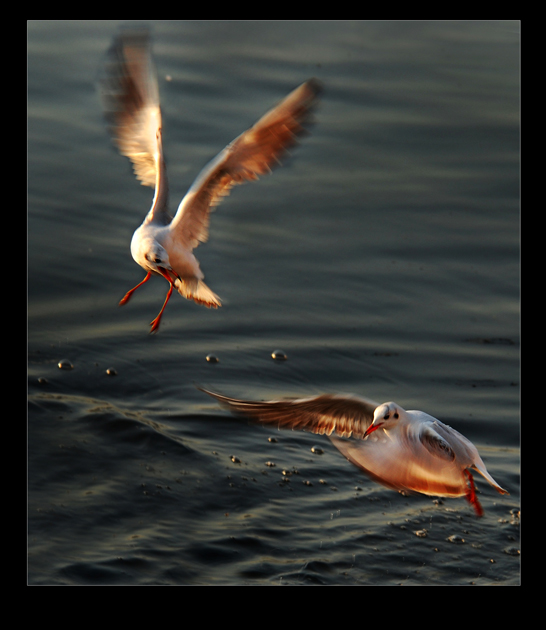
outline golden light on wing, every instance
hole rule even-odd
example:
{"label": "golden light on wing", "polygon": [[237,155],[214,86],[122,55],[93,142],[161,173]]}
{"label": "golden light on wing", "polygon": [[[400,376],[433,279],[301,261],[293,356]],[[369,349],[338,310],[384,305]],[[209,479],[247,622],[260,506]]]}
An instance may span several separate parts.
{"label": "golden light on wing", "polygon": [[398,440],[386,440],[379,444],[365,441],[346,440],[331,436],[331,441],[347,460],[359,468],[375,481],[394,490],[444,496],[463,496],[466,491],[466,485],[460,467],[454,466],[443,475],[437,474],[435,460],[423,452],[420,457],[416,457],[407,444]]}
{"label": "golden light on wing", "polygon": [[272,168],[280,163],[282,157],[304,131],[321,90],[320,83],[315,79],[311,79],[297,88],[267,113],[254,125],[234,140],[215,158],[203,169],[182,201],[173,222],[173,227],[188,246],[193,248],[208,239],[209,213],[230,191],[234,185],[256,180],[259,176],[271,172]]}
{"label": "golden light on wing", "polygon": [[205,389],[199,389],[217,399],[219,403],[236,413],[256,420],[261,423],[282,428],[308,431],[313,433],[329,435],[333,433],[345,437],[363,437],[366,430],[373,420],[373,413],[378,403],[358,397],[346,395],[332,395],[326,394],[311,398],[260,402],[247,401],[228,397]]}
{"label": "golden light on wing", "polygon": [[126,156],[132,161],[136,177],[146,186],[155,187],[158,161],[161,153],[160,139],[161,117],[157,79],[151,56],[149,36],[148,30],[124,30],[116,37],[109,51],[105,69],[106,75],[101,82],[101,94],[106,117],[110,124],[110,132],[121,154]]}

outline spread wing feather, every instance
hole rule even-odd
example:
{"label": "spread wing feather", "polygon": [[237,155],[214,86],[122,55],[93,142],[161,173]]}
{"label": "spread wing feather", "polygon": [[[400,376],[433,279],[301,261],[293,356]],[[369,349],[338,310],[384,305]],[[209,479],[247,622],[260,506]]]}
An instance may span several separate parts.
{"label": "spread wing feather", "polygon": [[116,37],[109,51],[105,68],[105,76],[101,83],[101,94],[106,117],[110,125],[110,132],[121,154],[128,157],[132,161],[136,177],[145,185],[155,188],[156,182],[157,159],[159,151],[157,133],[161,128],[161,117],[157,79],[151,56],[149,34],[146,29],[121,31]]}
{"label": "spread wing feather", "polygon": [[188,247],[195,248],[199,243],[207,241],[210,211],[229,193],[234,185],[256,180],[262,175],[269,173],[290,147],[294,145],[304,130],[304,126],[309,120],[321,89],[320,83],[315,79],[311,79],[298,87],[267,113],[254,125],[239,136],[217,155],[201,172],[182,201],[172,224],[172,229]]}
{"label": "spread wing feather", "polygon": [[325,434],[329,436],[333,433],[345,437],[353,436],[362,438],[366,430],[372,422],[374,410],[378,406],[375,402],[354,396],[325,394],[310,398],[273,401],[256,402],[231,398],[205,389],[199,388],[204,392],[214,397],[222,405],[237,414],[252,418],[263,424],[272,425],[278,428],[287,428],[297,430],[303,430],[318,434]]}

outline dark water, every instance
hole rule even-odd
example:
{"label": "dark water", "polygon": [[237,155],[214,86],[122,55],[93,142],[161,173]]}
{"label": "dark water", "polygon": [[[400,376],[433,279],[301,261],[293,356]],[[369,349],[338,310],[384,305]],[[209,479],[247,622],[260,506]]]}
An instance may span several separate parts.
{"label": "dark water", "polygon": [[[28,583],[35,585],[399,585],[518,585],[519,579],[519,23],[513,22],[160,22],[152,24],[163,105],[165,143],[174,209],[203,164],[299,83],[315,75],[326,85],[315,128],[283,168],[258,183],[237,188],[212,216],[210,241],[195,251],[210,287],[224,300],[224,307],[213,312],[175,296],[168,306],[158,336],[148,336],[148,324],[160,309],[168,286],[158,278],[138,291],[129,305],[118,309],[118,300],[145,275],[130,257],[129,240],[149,208],[153,192],[135,181],[128,162],[114,151],[104,127],[94,82],[118,22],[28,22],[29,163],[28,246]],[[478,479],[485,516],[478,520],[463,498],[434,502],[431,497],[400,495],[371,482],[341,457],[327,439],[305,433],[269,431],[230,417],[194,387],[197,382],[231,395],[258,399],[324,392],[350,392],[428,412],[460,430],[476,444],[492,476],[511,493],[503,497]],[[275,363],[270,353],[280,347],[289,360]],[[56,367],[63,358],[72,363],[71,371]],[[282,468],[299,471],[283,482]],[[219,357],[217,365],[204,360],[210,352]]]}

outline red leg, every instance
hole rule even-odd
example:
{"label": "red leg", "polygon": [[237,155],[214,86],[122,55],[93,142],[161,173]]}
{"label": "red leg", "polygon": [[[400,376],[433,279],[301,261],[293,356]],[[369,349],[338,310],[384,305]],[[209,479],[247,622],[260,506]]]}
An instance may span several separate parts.
{"label": "red leg", "polygon": [[162,269],[163,268],[158,268],[159,272],[167,279],[170,285],[166,298],[162,307],[157,317],[150,323],[151,327],[150,333],[154,333],[158,330],[163,312],[171,296],[173,289],[173,284],[167,272]]}
{"label": "red leg", "polygon": [[466,477],[468,478],[470,485],[467,489],[466,497],[469,502],[474,508],[476,513],[479,517],[483,516],[484,512],[482,507],[479,501],[476,496],[476,491],[472,474],[469,470],[465,469],[463,472]]}
{"label": "red leg", "polygon": [[127,303],[130,299],[131,298],[134,291],[150,279],[151,275],[151,272],[149,271],[143,281],[142,281],[129,291],[126,294],[119,303],[119,307]]}

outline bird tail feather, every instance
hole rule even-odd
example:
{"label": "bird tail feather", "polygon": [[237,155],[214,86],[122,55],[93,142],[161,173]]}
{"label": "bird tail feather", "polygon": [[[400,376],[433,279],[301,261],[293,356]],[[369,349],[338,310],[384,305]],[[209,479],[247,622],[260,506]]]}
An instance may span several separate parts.
{"label": "bird tail feather", "polygon": [[221,306],[221,300],[203,281],[196,278],[187,279],[181,278],[176,280],[175,285],[179,293],[187,299],[192,300],[209,308],[217,308]]}

